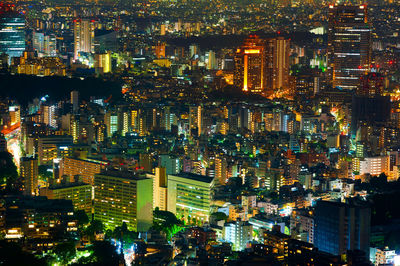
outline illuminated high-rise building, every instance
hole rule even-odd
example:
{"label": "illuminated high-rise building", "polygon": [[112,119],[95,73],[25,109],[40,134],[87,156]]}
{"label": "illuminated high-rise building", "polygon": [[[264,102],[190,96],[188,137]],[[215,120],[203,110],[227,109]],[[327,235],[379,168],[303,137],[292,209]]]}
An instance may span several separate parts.
{"label": "illuminated high-rise building", "polygon": [[168,211],[169,211],[175,214],[179,217],[183,217],[187,220],[190,218],[195,219],[201,223],[208,222],[210,214],[211,194],[212,188],[214,184],[214,179],[208,176],[204,176],[190,173],[183,173],[176,175],[168,175],[168,180],[167,185],[168,189],[167,202]]}
{"label": "illuminated high-rise building", "polygon": [[328,67],[332,80],[333,86],[351,90],[357,88],[361,76],[370,70],[371,56],[371,30],[368,19],[367,5],[352,6],[354,5],[329,5],[329,12],[328,47]]}
{"label": "illuminated high-rise building", "polygon": [[166,54],[166,43],[162,42],[160,42],[156,44],[155,49],[155,56],[158,58],[165,58]]}
{"label": "illuminated high-rise building", "polygon": [[56,36],[53,34],[47,35],[41,32],[33,32],[32,37],[32,42],[33,50],[37,52],[39,57],[46,56],[51,56],[53,57],[57,55],[56,44]]}
{"label": "illuminated high-rise building", "polygon": [[107,136],[110,137],[115,133],[118,132],[119,126],[119,117],[117,113],[115,113],[107,112],[105,115],[105,119],[104,119],[106,127],[107,132]]}
{"label": "illuminated high-rise building", "polygon": [[192,129],[193,129],[197,128],[197,132],[198,136],[200,136],[202,132],[202,126],[203,122],[202,117],[202,107],[200,106],[192,106],[190,107],[189,108],[189,132],[190,136],[192,133]]}
{"label": "illuminated high-rise building", "polygon": [[74,20],[74,59],[77,60],[79,56],[79,53],[83,52],[86,53],[93,53],[94,51],[94,25],[93,21],[86,19],[80,19],[78,20]]}
{"label": "illuminated high-rise building", "polygon": [[71,91],[70,95],[71,97],[70,101],[72,105],[73,112],[76,113],[79,109],[79,92],[77,91]]}
{"label": "illuminated high-rise building", "polygon": [[11,10],[11,8],[5,5],[0,6],[0,53],[6,53],[9,57],[9,64],[12,57],[18,57],[22,56],[25,49],[25,19],[19,14]]}
{"label": "illuminated high-rise building", "polygon": [[20,109],[20,107],[18,106],[9,106],[10,121],[11,125],[13,125],[21,122]]}
{"label": "illuminated high-rise building", "polygon": [[146,174],[148,178],[152,178],[153,182],[153,208],[159,208],[159,210],[166,211],[167,209],[167,177],[166,168],[162,167],[158,167],[156,168],[155,169],[155,174]]}
{"label": "illuminated high-rise building", "polygon": [[106,52],[108,53],[96,54],[95,57],[95,68],[101,70],[101,73],[107,73],[111,72],[112,68],[111,57],[111,52]]}
{"label": "illuminated high-rise building", "polygon": [[357,95],[369,97],[381,96],[383,95],[384,87],[384,78],[382,74],[378,73],[369,73],[367,74],[362,76],[360,80],[360,86],[357,87],[356,92]]}
{"label": "illuminated high-rise building", "polygon": [[37,158],[29,157],[22,157],[20,163],[20,173],[23,180],[24,186],[24,190],[26,195],[38,195],[38,160]]}
{"label": "illuminated high-rise building", "polygon": [[219,156],[215,158],[215,177],[218,182],[222,185],[225,185],[227,180],[227,162],[225,158]]}
{"label": "illuminated high-rise building", "polygon": [[96,174],[94,180],[95,201],[94,202],[94,217],[110,228],[120,227],[124,221],[130,230],[141,232],[147,231],[152,226],[153,214],[153,180],[145,176],[145,174],[134,173],[129,171],[123,171],[109,170],[100,174]]}
{"label": "illuminated high-rise building", "polygon": [[266,87],[266,62],[265,45],[265,41],[256,35],[250,35],[244,42],[244,43],[241,47],[237,49],[235,57],[235,63],[234,84],[241,89],[246,92],[259,93],[263,93]]}
{"label": "illuminated high-rise building", "polygon": [[[266,83],[265,87],[268,89],[267,96],[275,96],[279,97],[284,95],[275,95],[278,89],[283,89],[281,93],[285,93],[285,92],[289,87],[289,70],[290,66],[289,62],[290,48],[290,40],[283,37],[277,37],[266,40],[266,55],[267,57],[266,62],[267,62],[266,69]],[[287,90],[286,94],[288,94]]]}

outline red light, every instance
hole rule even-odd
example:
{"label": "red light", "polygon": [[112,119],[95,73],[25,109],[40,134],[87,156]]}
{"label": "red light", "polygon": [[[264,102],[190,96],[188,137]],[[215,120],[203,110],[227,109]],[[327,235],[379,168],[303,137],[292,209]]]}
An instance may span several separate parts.
{"label": "red light", "polygon": [[281,32],[279,31],[277,31],[278,36]]}
{"label": "red light", "polygon": [[360,65],[359,64],[358,69],[361,69],[363,67]]}

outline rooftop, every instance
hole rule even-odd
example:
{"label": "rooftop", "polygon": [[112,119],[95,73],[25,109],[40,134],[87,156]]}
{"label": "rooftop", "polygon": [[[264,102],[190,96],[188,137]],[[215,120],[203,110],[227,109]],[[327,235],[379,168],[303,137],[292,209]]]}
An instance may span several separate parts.
{"label": "rooftop", "polygon": [[213,180],[213,178],[212,177],[200,175],[186,172],[181,172],[181,173],[174,175],[171,176],[175,176],[179,177],[193,180],[207,183],[211,183]]}

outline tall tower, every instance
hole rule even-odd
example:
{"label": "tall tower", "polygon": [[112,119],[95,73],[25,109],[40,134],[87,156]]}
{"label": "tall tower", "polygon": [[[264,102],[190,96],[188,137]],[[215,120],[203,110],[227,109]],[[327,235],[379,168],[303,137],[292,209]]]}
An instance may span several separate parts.
{"label": "tall tower", "polygon": [[239,87],[245,92],[260,93],[260,94],[264,92],[266,79],[266,64],[265,45],[265,41],[256,35],[250,35],[244,42],[244,43],[241,47],[237,49],[235,56],[235,63],[234,84]]}
{"label": "tall tower", "polygon": [[339,87],[351,90],[357,88],[361,76],[370,71],[371,53],[371,30],[368,22],[367,5],[351,6],[353,5],[329,5],[329,12],[328,47],[328,68],[332,79],[333,87]]}
{"label": "tall tower", "polygon": [[10,8],[12,7],[5,4],[0,7],[0,53],[6,53],[9,57],[9,64],[12,57],[18,57],[22,56],[25,49],[25,18],[24,18],[16,12],[15,12]]}
{"label": "tall tower", "polygon": [[266,46],[267,65],[266,68],[266,80],[266,86],[268,90],[267,96],[273,96],[277,89],[288,89],[289,85],[289,70],[290,66],[289,64],[290,44],[290,40],[283,37],[279,37],[275,38],[267,39]]}
{"label": "tall tower", "polygon": [[26,195],[38,195],[38,159],[36,158],[27,157],[23,157],[21,158],[20,167],[20,172],[21,176],[23,179],[24,187],[24,191]]}
{"label": "tall tower", "polygon": [[73,113],[76,113],[79,109],[79,92],[77,91],[71,91],[70,95],[71,97],[70,101],[71,101]]}
{"label": "tall tower", "polygon": [[74,60],[77,60],[80,52],[91,53],[95,52],[94,51],[94,25],[93,21],[87,19],[84,19],[80,20],[74,20]]}
{"label": "tall tower", "polygon": [[202,112],[203,114],[202,106],[198,105],[200,106],[193,106],[189,107],[189,132],[190,136],[192,133],[192,129],[198,128],[197,129],[197,135],[200,136],[202,132],[202,123],[203,125]]}

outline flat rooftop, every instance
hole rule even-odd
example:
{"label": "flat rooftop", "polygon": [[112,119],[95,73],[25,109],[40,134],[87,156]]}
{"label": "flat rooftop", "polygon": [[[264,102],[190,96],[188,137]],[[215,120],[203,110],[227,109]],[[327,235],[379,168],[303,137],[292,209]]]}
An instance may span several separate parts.
{"label": "flat rooftop", "polygon": [[212,177],[206,176],[190,173],[185,172],[181,172],[181,173],[175,175],[171,175],[171,176],[175,176],[179,177],[193,180],[207,183],[211,183],[212,182],[214,178]]}

